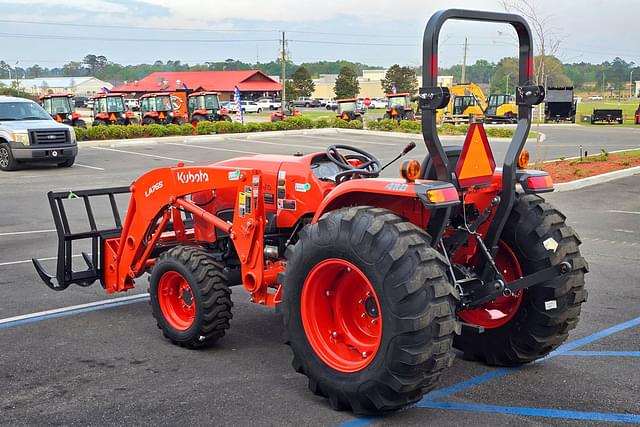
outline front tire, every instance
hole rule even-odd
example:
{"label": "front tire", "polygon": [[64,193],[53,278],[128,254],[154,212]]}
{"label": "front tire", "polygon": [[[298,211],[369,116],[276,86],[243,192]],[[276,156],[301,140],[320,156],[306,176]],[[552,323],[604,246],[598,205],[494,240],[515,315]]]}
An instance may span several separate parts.
{"label": "front tire", "polygon": [[61,167],[65,168],[70,167],[75,163],[75,157],[73,157],[61,163],[58,163],[58,166]]}
{"label": "front tire", "polygon": [[[498,327],[485,329],[483,333],[474,328],[463,328],[461,335],[455,338],[454,346],[464,352],[465,358],[481,360],[490,365],[512,366],[531,362],[545,356],[558,347],[568,338],[568,333],[577,325],[582,303],[586,301],[587,292],[584,288],[584,275],[589,269],[579,250],[580,239],[572,228],[565,224],[565,216],[537,195],[525,195],[519,194],[502,233],[501,240],[511,249],[525,276],[568,260],[573,266],[573,270],[566,277],[545,282],[524,290],[517,313],[505,324]],[[545,247],[553,248],[558,243],[554,251]]]}
{"label": "front tire", "polygon": [[454,290],[447,278],[445,261],[429,244],[430,237],[422,230],[388,210],[368,207],[352,207],[331,212],[323,216],[318,222],[303,229],[296,245],[287,255],[288,265],[283,286],[283,313],[285,333],[293,351],[293,368],[308,377],[310,390],[317,395],[326,396],[334,409],[350,409],[359,414],[374,413],[396,410],[417,401],[435,386],[441,373],[452,364],[453,357],[451,347],[456,326]]}
{"label": "front tire", "polygon": [[17,169],[18,163],[13,156],[12,151],[9,145],[3,142],[0,146],[0,170],[7,171],[13,171]]}
{"label": "front tire", "polygon": [[177,246],[161,254],[152,271],[149,290],[153,315],[165,337],[175,344],[189,348],[197,348],[210,345],[223,337],[232,317],[231,309],[233,304],[230,298],[232,292],[227,285],[227,279],[223,272],[224,266],[210,258],[207,253],[198,248],[189,246]]}

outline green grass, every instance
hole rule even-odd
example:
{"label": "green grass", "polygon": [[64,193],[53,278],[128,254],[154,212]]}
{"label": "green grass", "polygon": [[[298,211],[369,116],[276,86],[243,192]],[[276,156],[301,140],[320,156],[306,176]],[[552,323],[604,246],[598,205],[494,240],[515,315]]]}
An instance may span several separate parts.
{"label": "green grass", "polygon": [[590,122],[582,122],[582,116],[592,114],[594,109],[623,109],[623,116],[625,120],[624,124],[626,125],[635,126],[635,112],[638,107],[638,101],[621,101],[619,102],[614,100],[594,101],[587,101],[578,102],[577,109],[576,123],[581,124],[590,125]]}

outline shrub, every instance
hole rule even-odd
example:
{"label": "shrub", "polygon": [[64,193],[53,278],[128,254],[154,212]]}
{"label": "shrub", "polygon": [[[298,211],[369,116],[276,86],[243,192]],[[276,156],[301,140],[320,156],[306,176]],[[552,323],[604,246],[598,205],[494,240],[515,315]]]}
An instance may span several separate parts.
{"label": "shrub", "polygon": [[260,132],[261,130],[261,123],[254,122],[250,122],[246,124],[245,124],[244,128],[245,132]]}
{"label": "shrub", "polygon": [[378,122],[378,129],[382,131],[395,131],[399,128],[397,121],[390,119],[384,119]]}
{"label": "shrub", "polygon": [[333,118],[331,122],[331,127],[334,128],[340,128],[345,129],[349,128],[349,123],[346,121],[339,118]]}
{"label": "shrub", "polygon": [[93,126],[87,129],[87,134],[86,132],[87,139],[92,140],[104,140],[108,139],[108,126],[104,125],[100,125],[98,126]]}
{"label": "shrub", "polygon": [[[221,121],[219,122],[214,122],[213,125],[213,129],[215,133],[221,134],[232,133],[233,131],[233,122]],[[201,124],[197,125],[200,126]]]}
{"label": "shrub", "polygon": [[329,119],[327,118],[320,118],[313,123],[315,128],[327,128],[331,127],[331,123]]}
{"label": "shrub", "polygon": [[510,138],[514,135],[514,130],[509,128],[487,128],[486,130],[487,136],[492,137],[506,138]]}
{"label": "shrub", "polygon": [[296,117],[290,117],[287,121],[289,124],[289,129],[309,129],[314,127],[314,121],[306,117],[298,116]]}
{"label": "shrub", "polygon": [[216,128],[215,123],[204,121],[206,122],[198,122],[197,126],[195,128],[195,133],[198,135],[208,135],[212,134],[216,132]]}
{"label": "shrub", "polygon": [[362,130],[363,128],[363,121],[361,120],[354,120],[350,122],[349,123],[349,128],[351,129],[355,129]]}
{"label": "shrub", "polygon": [[88,129],[84,128],[74,128],[77,140],[79,141],[83,141],[88,139],[87,135],[88,131]]}
{"label": "shrub", "polygon": [[185,135],[186,136],[191,135],[195,135],[196,134],[194,129],[192,125],[189,123],[185,123],[181,125],[180,124],[181,131],[181,135]]}
{"label": "shrub", "polygon": [[264,132],[265,131],[272,131],[276,129],[275,127],[275,123],[273,122],[263,122],[261,123],[257,123],[259,126],[260,131]]}
{"label": "shrub", "polygon": [[145,127],[141,125],[137,124],[135,125],[130,125],[126,127],[127,134],[127,138],[140,138],[144,137],[145,133]]}
{"label": "shrub", "polygon": [[157,124],[150,124],[152,125],[147,125],[145,128],[145,135],[151,137],[159,137],[168,136],[168,132],[166,126]]}
{"label": "shrub", "polygon": [[400,129],[402,132],[411,133],[421,133],[422,130],[421,123],[417,121],[412,121],[402,120],[399,125]]}
{"label": "shrub", "polygon": [[107,127],[108,129],[106,135],[108,140],[109,139],[127,139],[129,136],[127,128],[127,126],[121,125],[111,125]]}

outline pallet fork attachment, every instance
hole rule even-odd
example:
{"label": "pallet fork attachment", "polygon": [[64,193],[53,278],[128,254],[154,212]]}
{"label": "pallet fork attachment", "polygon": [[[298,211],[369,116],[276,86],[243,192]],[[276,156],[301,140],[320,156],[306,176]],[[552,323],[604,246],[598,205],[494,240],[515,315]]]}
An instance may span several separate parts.
{"label": "pallet fork attachment", "polygon": [[[69,285],[74,284],[85,287],[90,285],[100,278],[101,265],[100,260],[101,244],[103,239],[109,236],[120,235],[122,228],[122,222],[115,195],[130,193],[129,187],[114,187],[112,188],[58,192],[48,192],[48,198],[55,225],[58,238],[58,248],[56,272],[55,276],[49,274],[37,258],[31,259],[39,276],[48,287],[57,291],[65,290]],[[89,231],[73,233],[70,226],[64,200],[82,199],[90,227]],[[115,227],[108,229],[98,229],[93,208],[91,204],[91,198],[101,196],[108,196]],[[73,242],[86,239],[91,239],[91,253],[82,252],[82,257],[88,269],[81,271],[73,271]]]}

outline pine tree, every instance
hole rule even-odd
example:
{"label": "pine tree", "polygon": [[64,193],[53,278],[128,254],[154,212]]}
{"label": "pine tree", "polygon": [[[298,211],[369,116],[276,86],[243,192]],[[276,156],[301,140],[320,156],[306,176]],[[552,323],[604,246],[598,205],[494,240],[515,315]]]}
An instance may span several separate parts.
{"label": "pine tree", "polygon": [[340,70],[335,82],[334,91],[337,99],[352,98],[357,97],[359,90],[359,85],[356,72],[352,68],[348,66],[343,66]]}

